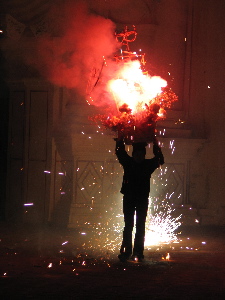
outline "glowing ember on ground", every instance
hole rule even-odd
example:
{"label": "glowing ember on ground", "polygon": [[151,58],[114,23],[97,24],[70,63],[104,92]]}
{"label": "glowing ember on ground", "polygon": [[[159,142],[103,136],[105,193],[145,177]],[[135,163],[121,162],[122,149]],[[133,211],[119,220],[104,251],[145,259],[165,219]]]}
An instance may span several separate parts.
{"label": "glowing ember on ground", "polygon": [[50,263],[49,264],[47,268],[51,268],[53,265],[54,264]]}
{"label": "glowing ember on ground", "polygon": [[165,260],[169,261],[170,259],[170,254],[168,252],[166,255],[162,257],[162,260]]}

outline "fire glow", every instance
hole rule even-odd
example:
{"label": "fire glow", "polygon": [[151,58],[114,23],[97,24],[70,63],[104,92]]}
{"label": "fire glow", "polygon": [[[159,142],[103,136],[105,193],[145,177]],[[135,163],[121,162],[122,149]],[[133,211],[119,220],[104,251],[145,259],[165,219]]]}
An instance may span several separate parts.
{"label": "fire glow", "polygon": [[154,76],[152,77],[147,74],[144,74],[141,69],[140,61],[136,60],[123,64],[116,74],[118,78],[110,80],[108,84],[109,91],[111,91],[114,97],[116,104],[117,108],[121,107],[123,104],[127,104],[130,110],[131,108],[132,114],[138,113],[140,110],[145,109],[145,104],[151,102],[151,98],[152,99],[162,92],[162,88],[167,86],[167,82],[159,76]]}
{"label": "fire glow", "polygon": [[[103,63],[100,70],[95,69],[88,84],[87,91],[90,101],[87,100],[88,104],[97,105],[95,98],[104,99],[105,107],[102,107],[103,114],[96,115],[89,118],[98,124],[99,122],[106,128],[121,134],[125,137],[125,143],[130,144],[133,142],[145,141],[151,143],[155,134],[156,121],[166,118],[166,108],[170,108],[173,102],[179,100],[176,95],[167,85],[167,81],[159,76],[150,76],[145,69],[146,62],[144,58],[145,54],[139,55],[135,52],[130,51],[129,43],[134,41],[137,35],[136,30],[128,31],[127,27],[121,32],[116,34],[116,39],[123,38],[120,42],[120,54],[114,56],[115,61],[109,61],[108,64],[103,56]],[[91,80],[93,80],[93,86],[90,85]]]}

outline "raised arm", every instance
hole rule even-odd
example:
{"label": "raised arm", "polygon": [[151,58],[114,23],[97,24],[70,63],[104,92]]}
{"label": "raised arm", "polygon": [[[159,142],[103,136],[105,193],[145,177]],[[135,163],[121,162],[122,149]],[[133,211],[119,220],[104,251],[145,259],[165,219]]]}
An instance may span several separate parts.
{"label": "raised arm", "polygon": [[159,164],[159,165],[163,165],[164,163],[164,157],[162,153],[161,149],[156,138],[153,141],[153,153],[157,159]]}
{"label": "raised arm", "polygon": [[120,163],[123,165],[130,159],[130,157],[127,153],[125,149],[125,144],[123,140],[124,139],[115,139],[116,143],[115,153]]}

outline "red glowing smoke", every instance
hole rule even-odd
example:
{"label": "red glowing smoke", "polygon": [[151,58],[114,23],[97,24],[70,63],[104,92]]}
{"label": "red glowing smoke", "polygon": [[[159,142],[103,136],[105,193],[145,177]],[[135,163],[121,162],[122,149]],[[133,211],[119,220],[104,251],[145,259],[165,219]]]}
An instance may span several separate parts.
{"label": "red glowing smoke", "polygon": [[33,55],[28,55],[28,62],[37,68],[41,75],[54,84],[70,88],[76,88],[79,93],[85,95],[88,80],[93,67],[98,67],[102,65],[103,57],[112,57],[117,47],[117,43],[114,36],[115,26],[113,22],[100,16],[90,13],[84,3],[75,4],[67,1],[65,5],[54,7],[49,16],[52,30],[57,33],[56,37],[46,35],[37,39]]}

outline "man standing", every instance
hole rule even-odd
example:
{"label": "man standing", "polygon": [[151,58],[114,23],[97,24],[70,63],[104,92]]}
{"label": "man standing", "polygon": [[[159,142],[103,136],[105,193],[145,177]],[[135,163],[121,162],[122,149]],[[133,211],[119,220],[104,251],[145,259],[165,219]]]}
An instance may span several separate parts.
{"label": "man standing", "polygon": [[[164,164],[164,158],[160,148],[156,139],[153,142],[153,149],[154,157],[150,159],[145,159],[147,143],[133,143],[133,148],[132,157],[128,155],[125,149],[125,145],[123,139],[116,139],[116,154],[118,159],[124,170],[121,192],[123,195],[123,209],[125,226],[123,233],[123,239],[120,251],[118,257],[121,261],[125,261],[131,257],[136,260],[142,261],[144,257],[143,253],[144,251],[145,225],[148,208],[148,201],[150,190],[150,178],[155,169]],[[132,233],[134,225],[134,220],[135,210],[136,212],[136,231],[133,252],[132,251]]]}

